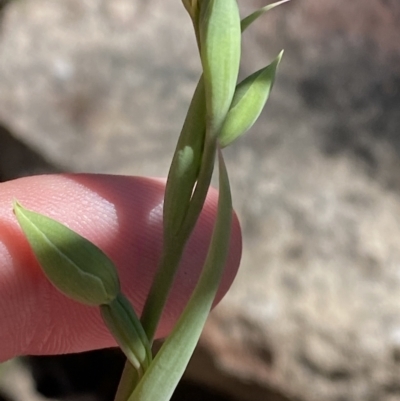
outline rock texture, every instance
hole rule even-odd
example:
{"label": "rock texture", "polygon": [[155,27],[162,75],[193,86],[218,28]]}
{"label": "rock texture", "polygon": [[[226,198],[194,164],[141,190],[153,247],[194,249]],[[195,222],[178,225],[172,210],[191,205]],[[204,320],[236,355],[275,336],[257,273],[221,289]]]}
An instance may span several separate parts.
{"label": "rock texture", "polygon": [[[226,152],[236,207],[244,228],[245,246],[242,268],[230,293],[212,315],[187,375],[216,387],[241,400],[360,401],[394,401],[400,399],[400,113],[400,2],[379,0],[304,0],[294,1],[273,11],[244,35],[244,75],[266,64],[282,47],[287,51],[267,110],[249,136]],[[20,0],[6,5],[1,22],[0,59],[0,121],[45,159],[64,169],[119,173],[165,175],[179,129],[199,71],[191,26],[179,1],[151,0],[136,1]],[[244,15],[265,2],[253,0],[241,2]]]}
{"label": "rock texture", "polygon": [[153,3],[149,1],[87,1],[75,0],[63,2],[35,0],[12,3],[8,8],[2,22],[3,39],[0,51],[0,117],[18,137],[56,163],[69,170],[143,174],[165,174],[174,145],[174,139],[178,134],[199,68],[195,55],[194,40],[185,12],[179,1]]}

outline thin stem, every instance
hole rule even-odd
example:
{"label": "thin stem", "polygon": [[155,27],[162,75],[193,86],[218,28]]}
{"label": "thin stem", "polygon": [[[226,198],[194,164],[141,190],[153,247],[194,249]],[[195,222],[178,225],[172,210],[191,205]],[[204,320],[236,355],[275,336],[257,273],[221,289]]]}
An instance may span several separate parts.
{"label": "thin stem", "polygon": [[150,342],[152,343],[162,312],[175,276],[176,271],[184,249],[185,243],[177,241],[173,243],[165,244],[156,275],[154,279],[142,314],[141,321],[143,327]]}
{"label": "thin stem", "polygon": [[142,314],[141,322],[150,342],[152,342],[164,307],[171,287],[173,282],[187,241],[195,225],[203,207],[210,183],[214,166],[216,147],[216,142],[210,139],[206,139],[198,180],[183,223],[175,238],[169,239],[164,239],[163,251],[159,266],[155,277]]}
{"label": "thin stem", "polygon": [[209,313],[223,273],[228,253],[232,218],[232,204],[228,178],[221,153],[219,158],[220,172],[220,193],[218,203],[217,217],[204,267],[199,280],[183,312],[173,330],[155,357],[152,363],[128,400],[129,401],[165,401],[169,400],[187,365],[200,336],[202,328]]}
{"label": "thin stem", "polygon": [[115,401],[126,401],[130,397],[139,381],[139,377],[135,368],[131,364],[128,360],[126,360],[123,371],[114,400]]}

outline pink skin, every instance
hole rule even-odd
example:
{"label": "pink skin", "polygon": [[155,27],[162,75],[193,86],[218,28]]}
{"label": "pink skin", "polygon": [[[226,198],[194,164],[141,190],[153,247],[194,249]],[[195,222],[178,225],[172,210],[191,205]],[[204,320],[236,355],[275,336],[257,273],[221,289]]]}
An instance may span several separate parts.
{"label": "pink skin", "polygon": [[[115,263],[119,271],[123,291],[132,301],[136,311],[140,314],[155,271],[160,254],[162,237],[162,203],[164,187],[164,180],[136,177],[97,175],[50,175],[25,178],[0,184],[0,362],[19,355],[34,354],[56,354],[78,352],[115,346],[115,342],[106,329],[101,319],[98,308],[85,306],[68,299],[58,292],[46,279],[34,257],[12,211],[12,203],[15,198],[25,207],[47,215],[62,222],[99,246]],[[214,221],[218,196],[216,190],[210,190],[204,210],[189,242],[175,283],[157,332],[158,338],[167,335],[186,303],[194,287],[204,261]],[[229,288],[237,271],[241,254],[241,231],[236,215],[234,215],[229,258],[216,301],[220,300]]]}

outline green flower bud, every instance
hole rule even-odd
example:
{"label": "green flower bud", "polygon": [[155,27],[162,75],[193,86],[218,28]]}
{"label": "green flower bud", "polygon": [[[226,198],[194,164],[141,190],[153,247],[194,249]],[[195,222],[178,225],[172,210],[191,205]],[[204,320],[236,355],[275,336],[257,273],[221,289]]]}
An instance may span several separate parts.
{"label": "green flower bud", "polygon": [[219,137],[220,145],[222,148],[227,146],[253,126],[261,113],[267,101],[274,82],[276,71],[281,59],[283,50],[274,61],[269,66],[256,72],[248,77],[239,84],[236,89],[231,106]]}
{"label": "green flower bud", "polygon": [[98,305],[110,303],[120,291],[119,279],[113,263],[101,250],[89,241],[60,223],[48,217],[23,208],[19,203],[14,202],[14,212],[21,227],[42,269],[47,277],[56,288],[68,297],[87,305]]}
{"label": "green flower bud", "polygon": [[140,378],[144,373],[152,360],[151,351],[151,347],[143,328],[136,314],[128,300],[120,293],[115,300],[108,304],[100,306],[101,313],[104,321],[113,336],[131,364],[137,371]]}
{"label": "green flower bud", "polygon": [[222,127],[224,120],[229,109],[236,86],[239,68],[241,47],[241,31],[239,11],[236,0],[200,0],[199,34],[200,38],[200,53],[204,75],[205,88],[207,111],[208,135],[214,138]]}

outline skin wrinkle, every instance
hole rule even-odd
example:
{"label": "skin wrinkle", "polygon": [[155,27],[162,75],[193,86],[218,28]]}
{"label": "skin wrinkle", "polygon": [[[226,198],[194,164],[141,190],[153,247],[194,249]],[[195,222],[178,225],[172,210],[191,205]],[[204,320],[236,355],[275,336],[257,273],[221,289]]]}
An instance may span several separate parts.
{"label": "skin wrinkle", "polygon": [[49,340],[52,336],[53,331],[54,327],[51,323],[50,315],[51,317],[51,310],[52,300],[50,295],[51,293],[51,284],[47,281],[43,281],[42,288],[40,292],[41,302],[44,306],[41,307],[42,311],[41,316],[39,321],[37,321],[35,326],[30,333],[32,333],[31,340],[28,342],[26,348],[22,350],[21,355],[29,355],[32,348],[32,344],[38,344],[38,348],[44,349]]}
{"label": "skin wrinkle", "polygon": [[[0,229],[1,241],[7,249],[7,254],[12,256],[11,268],[14,275],[11,287],[1,279],[0,287],[12,288],[14,299],[13,304],[3,309],[4,300],[0,289],[0,321],[5,322],[5,314],[10,312],[9,307],[14,315],[0,330],[0,360],[23,354],[57,354],[116,346],[102,321],[98,308],[79,304],[67,298],[52,287],[46,279],[34,258],[12,212],[12,201],[15,197],[26,207],[62,221],[101,248],[115,263],[119,271],[123,291],[133,303],[136,311],[140,313],[157,265],[162,243],[162,203],[165,181],[135,177],[92,175],[55,175],[30,177],[0,184]],[[199,225],[189,243],[182,266],[182,273],[178,273],[178,281],[173,288],[174,295],[169,299],[167,311],[157,333],[158,337],[167,335],[186,303],[200,272],[201,264],[213,225],[217,196],[212,189]],[[236,273],[241,251],[240,227],[234,216],[234,234],[232,238],[230,259],[218,299],[228,289]],[[0,248],[0,261],[10,257],[2,254]],[[86,218],[80,219],[84,210]],[[21,332],[21,338],[15,338]]]}

